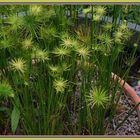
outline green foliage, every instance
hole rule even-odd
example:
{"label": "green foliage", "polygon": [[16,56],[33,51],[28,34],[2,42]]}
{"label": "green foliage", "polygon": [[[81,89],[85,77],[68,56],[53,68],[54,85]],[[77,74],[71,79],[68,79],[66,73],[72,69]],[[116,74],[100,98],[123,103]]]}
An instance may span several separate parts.
{"label": "green foliage", "polygon": [[91,106],[92,109],[95,105],[96,106],[105,108],[105,106],[109,101],[107,94],[106,96],[106,91],[100,88],[94,88],[94,89],[90,91],[90,95],[87,96],[87,102],[89,106]]}
{"label": "green foliage", "polygon": [[19,121],[20,117],[20,111],[19,110],[15,105],[11,114],[11,128],[13,133],[15,133],[18,126]]}
{"label": "green foliage", "polygon": [[0,82],[0,96],[9,97],[14,97],[14,92],[11,86],[6,82],[2,82],[1,84]]}
{"label": "green foliage", "polygon": [[[13,97],[11,98],[6,98],[12,110],[11,117],[11,131],[15,134],[18,127],[22,128],[25,134],[36,135],[78,134],[83,134],[84,130],[92,134],[105,134],[106,127],[111,121],[119,100],[117,93],[120,89],[117,83],[113,83],[111,77],[115,67],[119,67],[124,60],[123,58],[120,62],[119,55],[124,53],[125,44],[131,34],[131,33],[127,26],[127,22],[124,18],[122,13],[123,9],[119,6],[114,6],[113,23],[103,23],[102,18],[109,14],[109,6],[90,6],[82,10],[86,15],[84,23],[79,23],[78,13],[82,8],[82,6],[62,5],[28,5],[18,6],[10,5],[8,6],[3,6],[0,10],[0,14],[4,17],[0,23],[0,82],[0,99],[7,97]],[[121,69],[117,70],[117,74],[121,73],[122,77],[126,79],[130,69],[135,60],[135,56],[136,46],[132,53],[127,57],[126,66],[122,72]],[[91,24],[88,25],[88,14],[91,14]],[[122,17],[122,24],[117,24],[118,17]],[[67,9],[70,9],[70,16],[66,16]],[[76,116],[75,120],[72,120],[72,115]],[[117,8],[119,9],[119,13],[115,12]],[[111,113],[107,113],[109,109]]]}

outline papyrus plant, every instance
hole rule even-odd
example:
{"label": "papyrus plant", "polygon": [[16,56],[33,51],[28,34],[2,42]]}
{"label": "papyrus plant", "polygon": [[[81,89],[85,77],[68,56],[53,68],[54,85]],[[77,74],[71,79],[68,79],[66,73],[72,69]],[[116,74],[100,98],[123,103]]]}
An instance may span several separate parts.
{"label": "papyrus plant", "polygon": [[[47,5],[39,5],[17,6],[12,5],[10,6],[3,6],[1,13],[2,19],[0,31],[0,78],[1,82],[0,87],[0,96],[6,96],[10,97],[9,101],[13,110],[11,114],[11,127],[14,134],[17,128],[23,129],[24,134],[50,135],[63,134],[104,134],[106,129],[111,122],[122,91],[119,87],[118,83],[113,83],[111,75],[117,66],[118,67],[117,74],[121,74],[122,78],[127,78],[132,63],[122,71],[120,65],[120,59],[123,53],[127,39],[130,35],[130,31],[127,26],[127,21],[122,19],[121,25],[116,22],[119,17],[123,16],[121,6],[111,6],[115,8],[112,13],[113,19],[112,23],[107,23],[103,22],[104,16],[108,15],[108,6],[88,6],[88,8],[82,10],[85,15],[83,22],[79,20],[79,12],[83,6]],[[136,46],[128,58],[131,63],[135,56]],[[8,81],[8,85],[3,83],[4,81]],[[115,12],[118,8],[119,13]],[[90,16],[90,22],[88,19]]]}

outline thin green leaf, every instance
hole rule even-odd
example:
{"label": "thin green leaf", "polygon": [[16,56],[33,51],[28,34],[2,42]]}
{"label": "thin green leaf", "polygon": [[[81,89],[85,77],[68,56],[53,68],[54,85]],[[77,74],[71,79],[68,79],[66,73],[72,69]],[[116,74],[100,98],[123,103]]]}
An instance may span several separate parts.
{"label": "thin green leaf", "polygon": [[11,115],[11,128],[13,133],[15,133],[19,122],[20,116],[20,111],[19,110],[15,105]]}

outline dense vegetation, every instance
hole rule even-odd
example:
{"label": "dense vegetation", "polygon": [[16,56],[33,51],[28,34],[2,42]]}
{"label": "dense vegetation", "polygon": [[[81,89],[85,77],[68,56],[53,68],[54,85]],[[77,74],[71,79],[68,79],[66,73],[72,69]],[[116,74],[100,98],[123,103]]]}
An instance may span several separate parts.
{"label": "dense vegetation", "polygon": [[[10,127],[14,135],[17,129],[22,129],[24,134],[89,134],[104,134],[115,113],[117,105],[122,94],[122,91],[117,82],[115,84],[112,79],[112,72],[116,73],[124,79],[126,79],[130,69],[135,59],[135,54],[137,47],[137,42],[135,43],[131,54],[127,55],[125,53],[125,58],[118,56],[123,56],[127,41],[133,32],[128,29],[126,9],[130,6],[92,6],[58,5],[18,5],[20,6],[12,5],[2,5],[0,8],[1,19],[0,20],[0,102],[0,118],[1,132],[9,128]],[[102,17],[106,16],[110,14],[113,18],[113,23],[105,23],[102,21]],[[78,17],[79,11],[81,11],[86,15],[82,22]],[[122,20],[120,25],[117,21],[118,17]],[[121,64],[125,62],[126,65],[122,68]],[[91,19],[89,23],[88,16],[91,15]]]}

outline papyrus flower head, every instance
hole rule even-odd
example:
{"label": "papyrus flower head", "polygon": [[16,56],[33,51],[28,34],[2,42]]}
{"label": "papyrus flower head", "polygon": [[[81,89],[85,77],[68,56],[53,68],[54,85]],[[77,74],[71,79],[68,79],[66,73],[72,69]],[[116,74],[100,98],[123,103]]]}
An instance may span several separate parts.
{"label": "papyrus flower head", "polygon": [[58,92],[63,93],[64,93],[65,90],[68,85],[67,80],[62,79],[64,78],[60,78],[55,80],[54,81],[53,85],[56,91],[56,93],[60,93]]}
{"label": "papyrus flower head", "polygon": [[87,97],[86,95],[87,103],[92,109],[94,106],[100,107],[103,107],[103,109],[109,100],[108,96],[107,95],[106,90],[101,88],[95,88],[91,90],[89,95]]}
{"label": "papyrus flower head", "polygon": [[89,48],[87,47],[81,46],[77,48],[76,47],[76,51],[78,55],[79,56],[83,59],[87,59],[89,57],[90,53]]}
{"label": "papyrus flower head", "polygon": [[97,6],[95,10],[96,14],[102,16],[106,13],[106,8],[102,6]]}
{"label": "papyrus flower head", "polygon": [[69,56],[69,55],[71,51],[69,48],[66,48],[62,46],[58,47],[56,47],[53,53],[57,56],[64,57],[65,56]]}
{"label": "papyrus flower head", "polygon": [[22,43],[22,47],[25,49],[29,49],[32,48],[33,44],[32,38],[26,38]]}
{"label": "papyrus flower head", "polygon": [[47,50],[43,50],[38,48],[35,48],[33,49],[32,58],[38,60],[40,63],[40,61],[45,62],[47,60],[49,60],[49,54]]}
{"label": "papyrus flower head", "polygon": [[36,15],[40,14],[42,10],[42,6],[38,5],[31,5],[30,8],[30,12],[32,15]]}
{"label": "papyrus flower head", "polygon": [[25,74],[26,68],[26,61],[22,58],[16,58],[12,60],[11,60],[10,64],[10,68],[14,71],[16,71],[23,74],[24,72]]}
{"label": "papyrus flower head", "polygon": [[84,8],[83,11],[84,14],[87,14],[91,12],[91,7],[87,7],[89,8]]}
{"label": "papyrus flower head", "polygon": [[61,46],[68,48],[75,48],[77,46],[78,42],[72,38],[67,36],[66,38],[65,36],[62,40]]}
{"label": "papyrus flower head", "polygon": [[11,86],[6,82],[2,82],[1,84],[0,82],[0,96],[9,97],[14,97],[14,92]]}

